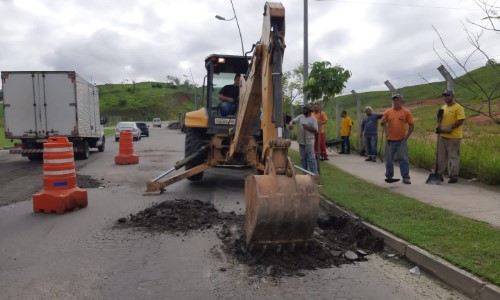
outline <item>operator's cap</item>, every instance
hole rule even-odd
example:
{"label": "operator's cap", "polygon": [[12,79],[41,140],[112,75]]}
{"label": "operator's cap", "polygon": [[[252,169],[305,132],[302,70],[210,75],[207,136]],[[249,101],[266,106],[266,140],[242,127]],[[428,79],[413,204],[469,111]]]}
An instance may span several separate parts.
{"label": "operator's cap", "polygon": [[403,99],[403,96],[401,94],[397,93],[392,95],[392,99],[399,98],[399,99]]}
{"label": "operator's cap", "polygon": [[442,96],[445,96],[454,95],[454,93],[453,89],[446,89],[442,94]]}
{"label": "operator's cap", "polygon": [[311,105],[310,104],[306,104],[302,106],[304,107],[302,108],[306,108],[310,111],[314,110],[313,109]]}

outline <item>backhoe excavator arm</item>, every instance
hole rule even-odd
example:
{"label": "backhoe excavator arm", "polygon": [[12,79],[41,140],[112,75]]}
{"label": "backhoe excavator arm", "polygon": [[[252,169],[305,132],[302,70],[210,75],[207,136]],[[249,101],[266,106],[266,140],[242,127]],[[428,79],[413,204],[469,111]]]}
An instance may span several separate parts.
{"label": "backhoe excavator arm", "polygon": [[282,61],[285,45],[284,41],[285,31],[285,10],[281,3],[273,3],[267,2],[264,9],[264,18],[261,38],[255,49],[247,75],[241,80],[240,101],[233,141],[230,147],[229,156],[233,157],[236,152],[244,152],[248,142],[252,137],[252,128],[262,105],[261,127],[263,134],[263,148],[261,161],[265,161],[270,141],[280,137],[283,124],[282,67]]}
{"label": "backhoe excavator arm", "polygon": [[282,137],[284,121],[283,114],[282,67],[285,44],[285,10],[281,3],[271,3],[267,2],[264,9],[264,18],[261,40],[256,46],[249,70],[242,82],[240,90],[240,103],[235,130],[228,155],[230,159],[237,153],[246,153],[254,141],[252,130],[254,122],[262,107],[261,126],[263,138],[262,151],[258,167],[262,167],[263,175],[254,175],[246,177],[245,186],[246,242],[248,247],[274,247],[280,250],[284,244],[294,248],[298,245],[306,245],[311,240],[317,218],[319,198],[315,178],[309,175],[297,175],[288,154],[290,141]]}

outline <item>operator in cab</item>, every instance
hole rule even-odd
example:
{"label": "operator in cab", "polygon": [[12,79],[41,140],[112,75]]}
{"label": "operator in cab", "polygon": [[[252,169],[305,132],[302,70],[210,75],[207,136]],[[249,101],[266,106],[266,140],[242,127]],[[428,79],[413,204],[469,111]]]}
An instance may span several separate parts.
{"label": "operator in cab", "polygon": [[219,105],[221,114],[222,116],[235,115],[237,107],[237,102],[239,98],[239,94],[240,80],[241,74],[236,74],[234,77],[234,83],[231,85],[225,85],[220,91],[218,95],[218,99],[222,102]]}

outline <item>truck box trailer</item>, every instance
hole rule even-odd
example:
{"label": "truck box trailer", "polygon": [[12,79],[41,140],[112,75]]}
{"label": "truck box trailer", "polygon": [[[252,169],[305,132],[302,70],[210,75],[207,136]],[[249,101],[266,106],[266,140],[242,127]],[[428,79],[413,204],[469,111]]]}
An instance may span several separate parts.
{"label": "truck box trailer", "polygon": [[82,159],[88,159],[91,148],[97,148],[100,153],[105,150],[104,121],[100,116],[99,105],[99,92],[97,86],[86,81],[73,71],[2,71],[1,76],[4,94],[4,126],[6,139],[20,139],[21,143],[9,152],[14,153],[19,153],[31,160],[41,159],[43,155],[43,145],[50,136],[58,136],[67,137],[73,144],[75,157]]}

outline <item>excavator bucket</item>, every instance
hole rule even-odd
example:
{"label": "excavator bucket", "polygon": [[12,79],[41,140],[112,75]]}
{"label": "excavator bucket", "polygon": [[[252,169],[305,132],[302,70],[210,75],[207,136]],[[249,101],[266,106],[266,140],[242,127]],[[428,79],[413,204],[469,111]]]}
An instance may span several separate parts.
{"label": "excavator bucket", "polygon": [[293,248],[305,244],[311,240],[318,216],[319,198],[315,179],[309,175],[280,176],[272,175],[254,175],[246,177],[245,186],[246,230],[246,244],[248,248],[259,247],[271,247],[280,249],[285,245],[289,245]]}

